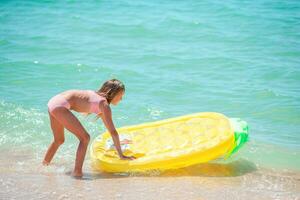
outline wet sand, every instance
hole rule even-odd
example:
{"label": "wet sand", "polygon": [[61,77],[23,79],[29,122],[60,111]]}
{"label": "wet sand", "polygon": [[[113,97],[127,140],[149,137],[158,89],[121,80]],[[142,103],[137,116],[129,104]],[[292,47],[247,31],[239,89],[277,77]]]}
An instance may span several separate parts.
{"label": "wet sand", "polygon": [[153,171],[145,173],[131,173],[111,174],[96,172],[90,168],[88,157],[86,160],[84,170],[84,177],[80,179],[71,178],[70,172],[74,163],[61,159],[56,159],[50,166],[45,167],[40,164],[33,152],[19,151],[14,151],[10,150],[1,154],[0,159],[0,199],[98,199],[150,200],[185,199],[197,200],[206,199],[260,199],[299,199],[300,195],[300,173],[286,170],[282,171],[271,169],[265,169],[259,168],[249,161],[241,159],[226,163],[210,163],[188,167],[183,169],[171,170],[163,172]]}

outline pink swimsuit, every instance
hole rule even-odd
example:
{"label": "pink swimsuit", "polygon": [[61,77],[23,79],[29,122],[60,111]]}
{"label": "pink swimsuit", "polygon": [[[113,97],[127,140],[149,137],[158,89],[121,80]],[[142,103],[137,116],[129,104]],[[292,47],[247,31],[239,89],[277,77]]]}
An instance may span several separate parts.
{"label": "pink swimsuit", "polygon": [[105,97],[102,97],[95,92],[95,91],[90,90],[88,91],[89,93],[89,97],[90,109],[90,113],[94,113],[97,114],[101,113],[101,111],[99,107],[99,105],[100,101]]}
{"label": "pink swimsuit", "polygon": [[[64,96],[60,94],[58,94],[50,99],[48,103],[48,109],[50,113],[56,108],[59,107],[64,107],[68,109],[70,109],[71,108],[70,103],[66,100]],[[98,95],[95,91],[89,90],[88,90],[90,107],[89,113],[93,113],[97,114],[101,113],[101,111],[99,107],[99,104],[102,99],[105,98]]]}
{"label": "pink swimsuit", "polygon": [[55,108],[60,107],[64,107],[68,109],[70,109],[71,106],[70,106],[69,102],[65,99],[63,95],[59,94],[55,96],[50,99],[48,103],[48,111],[51,113]]}

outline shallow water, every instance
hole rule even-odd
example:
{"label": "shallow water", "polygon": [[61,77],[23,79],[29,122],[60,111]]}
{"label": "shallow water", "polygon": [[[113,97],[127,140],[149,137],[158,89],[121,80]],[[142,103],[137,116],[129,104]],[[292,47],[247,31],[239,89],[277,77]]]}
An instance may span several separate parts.
{"label": "shallow water", "polygon": [[[243,173],[241,176],[230,178],[222,177],[216,172],[211,177],[201,173],[205,167],[195,173],[212,184],[223,179],[229,186],[225,189],[216,186],[209,195],[190,195],[191,198],[213,198],[220,192],[233,198],[232,188],[242,192],[249,191],[248,197],[255,195],[254,190],[258,190],[260,194],[273,199],[292,199],[299,186],[298,180],[291,178],[285,179],[287,172],[298,174],[300,169],[300,91],[299,87],[300,83],[300,3],[296,1],[232,1],[228,2],[216,1],[141,1],[126,0],[118,1],[35,1],[1,1],[0,9],[0,152],[7,152],[8,160],[2,157],[1,172],[2,180],[14,179],[24,172],[29,173],[21,177],[25,182],[34,177],[40,181],[47,181],[44,170],[49,170],[54,178],[72,169],[77,143],[76,139],[72,134],[66,133],[66,141],[55,157],[55,165],[49,169],[37,168],[52,138],[46,108],[47,101],[58,92],[72,88],[96,90],[106,80],[112,78],[122,79],[126,86],[126,94],[120,105],[113,108],[114,121],[117,127],[168,118],[195,112],[213,111],[223,113],[230,117],[239,117],[248,122],[250,129],[250,142],[229,162],[242,163],[243,168],[229,168],[235,174]],[[166,187],[178,187],[187,183],[194,190],[189,170],[185,171],[168,172],[171,176],[157,178],[167,181]],[[78,116],[93,138],[105,130],[100,121],[95,122],[93,117]],[[278,198],[271,194],[274,188],[268,189],[268,184],[272,179],[263,180],[270,169],[279,182]],[[133,178],[133,186],[148,179],[135,174]],[[181,173],[185,174],[175,185],[171,185],[170,177],[176,180]],[[255,170],[244,173],[244,165],[255,166]],[[284,182],[291,179],[294,185],[282,189]],[[85,166],[89,173],[89,159],[87,155]],[[229,167],[222,166],[215,171],[223,171]],[[173,193],[169,189],[166,193],[161,192],[160,196]],[[158,191],[154,180],[151,189]],[[66,175],[62,180],[71,184]],[[246,187],[235,185],[236,181]],[[61,199],[72,197],[55,196]],[[114,186],[119,181],[111,181]],[[131,176],[124,179],[130,182]],[[35,177],[34,172],[40,174]],[[205,189],[199,190],[205,193]]]}
{"label": "shallow water", "polygon": [[[258,168],[252,163],[244,159],[240,159],[226,163],[210,163],[192,166],[186,168],[161,172],[155,171],[151,171],[144,173],[127,173],[111,174],[93,171],[89,166],[89,159],[86,160],[86,164],[84,169],[85,173],[82,179],[74,179],[70,177],[70,167],[74,164],[63,159],[47,167],[42,166],[34,157],[32,152],[24,152],[9,150],[4,152],[6,156],[1,153],[0,162],[0,167],[1,171],[0,184],[1,188],[0,193],[1,199],[108,199],[128,199],[137,200],[142,198],[147,200],[158,199],[269,199],[298,199],[300,194],[300,173],[286,170],[282,171],[262,168]],[[32,164],[25,164],[30,160]],[[12,160],[20,160],[16,163]],[[9,157],[9,161],[4,162]]]}

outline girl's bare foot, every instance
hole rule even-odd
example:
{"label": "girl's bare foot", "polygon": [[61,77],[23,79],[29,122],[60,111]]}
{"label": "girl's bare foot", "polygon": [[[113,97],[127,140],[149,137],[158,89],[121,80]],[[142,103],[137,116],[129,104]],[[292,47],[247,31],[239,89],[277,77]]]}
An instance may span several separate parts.
{"label": "girl's bare foot", "polygon": [[50,162],[43,160],[42,164],[45,166],[47,166],[51,163]]}
{"label": "girl's bare foot", "polygon": [[80,178],[84,175],[83,174],[82,172],[73,171],[71,174],[71,176],[72,176],[76,178]]}

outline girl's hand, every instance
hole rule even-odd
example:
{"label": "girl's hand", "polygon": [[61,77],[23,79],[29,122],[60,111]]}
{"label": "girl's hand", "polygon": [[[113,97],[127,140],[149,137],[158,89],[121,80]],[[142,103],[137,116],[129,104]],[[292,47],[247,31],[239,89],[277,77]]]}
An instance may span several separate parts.
{"label": "girl's hand", "polygon": [[133,156],[129,156],[121,155],[120,158],[122,160],[132,160],[137,159]]}

